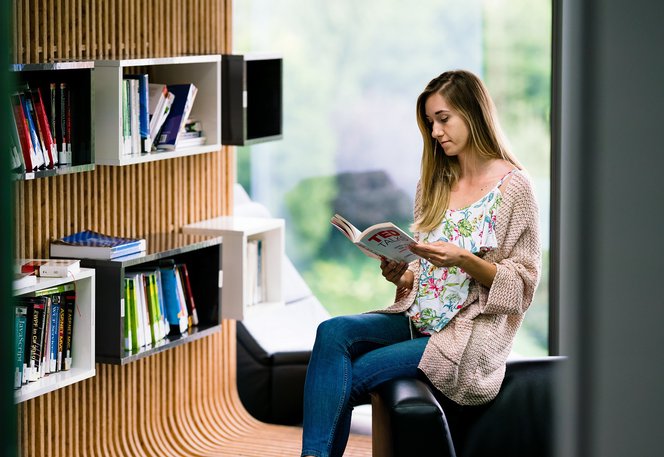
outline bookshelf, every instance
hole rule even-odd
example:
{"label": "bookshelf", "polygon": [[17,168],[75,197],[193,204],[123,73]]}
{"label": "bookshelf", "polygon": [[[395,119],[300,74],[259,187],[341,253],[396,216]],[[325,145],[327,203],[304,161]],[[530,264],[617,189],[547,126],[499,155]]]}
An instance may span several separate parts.
{"label": "bookshelf", "polygon": [[[182,229],[182,233],[203,236],[221,236],[223,245],[221,264],[224,269],[222,293],[222,318],[242,320],[246,315],[269,308],[284,306],[282,284],[282,265],[284,253],[284,220],[279,218],[268,218],[223,216],[186,225]],[[265,301],[252,305],[249,300],[248,268],[247,245],[250,240],[262,240],[262,266],[265,270],[265,294]]]}
{"label": "bookshelf", "polygon": [[38,278],[37,283],[32,286],[12,291],[14,296],[29,295],[33,292],[73,282],[76,288],[76,312],[74,320],[72,346],[72,367],[68,370],[49,374],[36,381],[28,383],[15,391],[15,404],[34,398],[94,376],[95,372],[95,269],[83,268],[72,278]]}
{"label": "bookshelf", "polygon": [[[81,265],[94,268],[100,280],[96,292],[98,307],[97,319],[105,324],[96,327],[96,362],[101,363],[124,365],[159,352],[187,343],[211,334],[220,331],[220,309],[221,305],[219,288],[221,239],[217,237],[193,236],[178,234],[157,234],[146,237],[148,251],[137,255],[130,255],[111,260],[81,259]],[[125,273],[150,267],[157,267],[161,259],[173,259],[178,263],[186,263],[199,319],[199,325],[182,334],[170,334],[164,339],[153,345],[149,344],[139,349],[129,351],[124,349],[124,281]]]}
{"label": "bookshelf", "polygon": [[16,85],[27,83],[32,88],[40,87],[46,106],[50,107],[50,100],[48,96],[50,82],[66,83],[70,91],[71,109],[72,163],[64,165],[57,165],[50,169],[19,172],[12,172],[12,180],[26,180],[94,170],[95,164],[94,139],[92,133],[94,128],[92,84],[92,75],[94,67],[94,62],[88,61],[63,61],[59,62],[24,64],[16,64],[10,65],[10,74]]}
{"label": "bookshelf", "polygon": [[[96,164],[121,166],[217,151],[221,149],[221,55],[193,55],[175,57],[113,60],[95,60],[94,84],[95,90],[95,115],[96,121],[95,140],[98,147],[96,151]],[[123,154],[122,135],[122,84],[123,74],[132,73],[148,73],[150,82],[168,84],[193,83],[198,89],[190,117],[201,121],[207,144],[168,151],[161,151],[127,155]]]}
{"label": "bookshelf", "polygon": [[222,109],[222,143],[226,145],[248,145],[281,139],[283,126],[282,79],[282,59],[279,55],[266,54],[222,55],[222,98],[224,102]]}

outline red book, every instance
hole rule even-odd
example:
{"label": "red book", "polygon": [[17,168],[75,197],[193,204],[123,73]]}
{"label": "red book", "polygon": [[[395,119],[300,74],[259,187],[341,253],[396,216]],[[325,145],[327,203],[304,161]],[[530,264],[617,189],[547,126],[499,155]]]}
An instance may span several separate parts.
{"label": "red book", "polygon": [[48,154],[49,162],[48,167],[52,168],[57,161],[57,146],[52,137],[48,119],[42,97],[40,87],[35,90],[31,90],[30,94],[32,98],[36,114],[39,131]]}
{"label": "red book", "polygon": [[27,172],[34,170],[36,167],[36,163],[34,160],[35,153],[33,147],[30,135],[29,127],[23,110],[23,106],[18,92],[11,95],[12,106],[14,113],[14,118],[18,132],[22,152],[25,163],[25,167]]}
{"label": "red book", "polygon": [[176,266],[181,273],[181,276],[183,280],[183,286],[185,294],[185,299],[188,309],[189,314],[192,318],[192,325],[198,325],[199,321],[192,291],[190,283],[187,269],[186,264],[177,264]]}

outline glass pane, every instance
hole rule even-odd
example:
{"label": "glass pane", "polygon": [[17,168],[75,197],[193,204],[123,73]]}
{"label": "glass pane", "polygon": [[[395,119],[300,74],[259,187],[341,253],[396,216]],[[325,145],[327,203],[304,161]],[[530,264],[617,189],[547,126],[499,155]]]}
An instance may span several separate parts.
{"label": "glass pane", "polygon": [[[333,315],[354,313],[387,306],[393,301],[394,287],[382,278],[377,262],[365,256],[332,227],[328,219],[337,212],[361,229],[378,222],[391,221],[407,229],[412,219],[412,206],[419,169],[422,141],[415,122],[415,99],[430,79],[448,69],[463,68],[479,74],[486,82],[498,106],[500,117],[515,152],[536,182],[541,214],[543,247],[548,254],[550,47],[551,0],[465,1],[421,0],[416,5],[395,1],[292,1],[245,0],[234,3],[234,53],[262,52],[280,53],[284,60],[284,127],[282,140],[238,149],[238,180],[255,200],[266,205],[274,216],[286,218],[286,252],[320,301]],[[547,271],[544,272],[539,290],[514,349],[521,355],[539,355],[547,353],[548,310]]]}

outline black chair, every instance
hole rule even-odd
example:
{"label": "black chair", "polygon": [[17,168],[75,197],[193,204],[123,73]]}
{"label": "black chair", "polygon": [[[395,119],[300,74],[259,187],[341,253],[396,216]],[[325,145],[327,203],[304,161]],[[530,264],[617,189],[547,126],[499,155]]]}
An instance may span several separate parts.
{"label": "black chair", "polygon": [[553,455],[554,421],[553,401],[556,378],[564,362],[565,357],[544,357],[508,361],[505,378],[497,397],[487,404],[479,406],[460,406],[446,398],[425,379],[402,379],[390,381],[381,385],[371,394],[372,406],[373,457],[409,457],[420,455],[443,457],[478,457],[482,456],[545,457]]}

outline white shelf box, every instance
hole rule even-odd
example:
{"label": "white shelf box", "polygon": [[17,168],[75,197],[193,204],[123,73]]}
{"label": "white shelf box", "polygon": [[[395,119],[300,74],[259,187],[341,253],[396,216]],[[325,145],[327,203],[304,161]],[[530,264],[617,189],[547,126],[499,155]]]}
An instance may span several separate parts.
{"label": "white shelf box", "polygon": [[15,403],[19,403],[92,377],[96,375],[95,366],[95,269],[82,268],[73,278],[38,278],[37,283],[29,287],[13,291],[15,296],[25,295],[36,291],[74,282],[76,287],[76,308],[74,321],[72,347],[72,366],[70,370],[49,374],[38,380],[24,385],[19,389],[15,390]]}
{"label": "white shelf box", "polygon": [[[221,149],[221,55],[198,55],[161,58],[111,60],[96,60],[93,75],[95,93],[95,148],[96,164],[121,166],[217,151]],[[122,131],[122,81],[125,69],[135,67],[137,71],[146,71],[149,75],[149,82],[166,84],[193,83],[198,90],[190,116],[200,121],[206,138],[206,144],[187,148],[178,148],[173,151],[161,151],[142,154],[124,155],[121,137]]]}
{"label": "white shelf box", "polygon": [[[222,318],[242,320],[248,311],[255,312],[265,308],[283,305],[282,265],[284,254],[284,220],[279,218],[239,217],[224,216],[187,225],[182,228],[183,233],[195,235],[222,236],[222,269],[223,277],[221,311]],[[249,286],[246,280],[248,272],[247,245],[250,240],[262,240],[262,265],[265,270],[265,282],[262,286],[265,290],[265,301],[255,304],[250,303],[250,295]]]}

